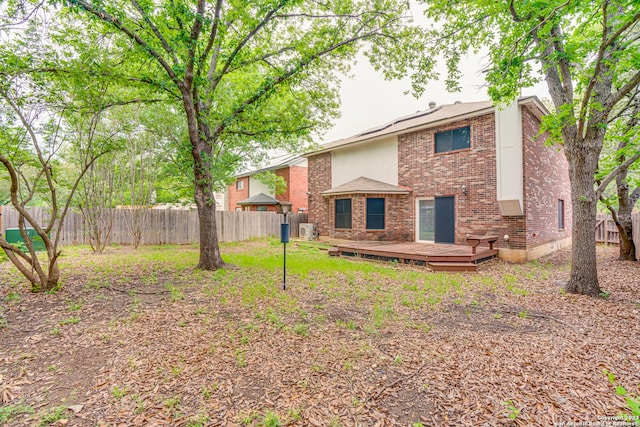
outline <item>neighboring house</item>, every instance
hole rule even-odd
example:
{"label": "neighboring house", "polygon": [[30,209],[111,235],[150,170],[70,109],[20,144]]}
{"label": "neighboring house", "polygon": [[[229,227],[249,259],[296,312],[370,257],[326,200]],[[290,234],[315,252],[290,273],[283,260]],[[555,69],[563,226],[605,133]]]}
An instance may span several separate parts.
{"label": "neighboring house", "polygon": [[[271,166],[257,170],[236,175],[236,182],[227,188],[228,210],[265,211],[277,211],[277,205],[282,202],[289,202],[292,206],[292,212],[308,212],[308,176],[307,159],[299,156],[289,156],[272,161]],[[286,189],[283,194],[276,195],[272,189],[257,178],[257,175],[266,172],[271,172],[284,178]]]}
{"label": "neighboring house", "polygon": [[538,137],[541,117],[549,112],[536,97],[526,97],[502,110],[495,108],[490,101],[437,106],[431,102],[430,108],[352,137],[327,144],[319,150],[306,155],[309,162],[309,222],[318,222],[319,234],[336,238],[356,240],[386,240],[465,244],[468,235],[494,235],[499,237],[497,244],[502,258],[518,261],[536,258],[570,244],[571,228],[570,188],[567,163],[561,149],[545,146],[545,136]]}

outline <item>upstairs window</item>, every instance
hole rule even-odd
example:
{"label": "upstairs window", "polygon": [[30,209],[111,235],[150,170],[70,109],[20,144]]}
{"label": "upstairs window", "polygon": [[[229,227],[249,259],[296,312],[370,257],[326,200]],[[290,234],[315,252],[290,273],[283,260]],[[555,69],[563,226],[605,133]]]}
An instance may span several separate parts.
{"label": "upstairs window", "polygon": [[470,127],[466,125],[466,127],[435,133],[435,152],[440,153],[465,149],[470,147]]}
{"label": "upstairs window", "polygon": [[352,229],[352,212],[351,199],[336,199],[335,204],[335,229]]}
{"label": "upstairs window", "polygon": [[385,198],[366,198],[366,230],[385,230]]}
{"label": "upstairs window", "polygon": [[240,191],[244,189],[244,181],[242,180],[237,180],[236,185],[236,190]]}

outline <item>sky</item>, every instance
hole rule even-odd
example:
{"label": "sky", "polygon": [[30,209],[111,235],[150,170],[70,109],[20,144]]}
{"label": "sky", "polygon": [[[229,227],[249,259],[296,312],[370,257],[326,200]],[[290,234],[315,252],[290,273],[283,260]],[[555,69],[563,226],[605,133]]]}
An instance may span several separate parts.
{"label": "sky", "polygon": [[[489,100],[484,83],[484,75],[481,70],[487,67],[488,63],[482,54],[462,57],[460,67],[463,75],[460,81],[461,91],[453,93],[446,92],[444,80],[431,82],[427,85],[425,93],[418,99],[404,92],[410,89],[409,80],[393,81],[385,81],[381,72],[376,72],[362,55],[351,71],[352,78],[343,75],[341,90],[341,118],[335,121],[334,126],[323,135],[317,138],[317,142],[326,143],[358,134],[367,129],[384,124],[396,118],[428,109],[428,103],[434,101],[438,105],[454,103],[455,101],[468,102]],[[546,84],[543,82],[532,88],[524,88],[521,96],[537,95],[540,99],[548,98]],[[415,2],[411,2],[414,21],[423,25],[428,24]],[[446,77],[446,68],[443,60],[440,75]]]}
{"label": "sky", "polygon": [[[437,105],[450,104],[456,101],[467,102],[489,100],[484,82],[484,76],[481,70],[487,65],[481,56],[469,56],[461,60],[461,69],[464,74],[460,81],[461,91],[452,93],[446,91],[444,80],[429,82],[423,95],[418,100],[409,94],[404,94],[410,87],[409,80],[393,81],[386,81],[380,72],[376,72],[364,57],[355,65],[351,73],[352,78],[343,75],[341,91],[341,118],[336,120],[333,127],[318,139],[321,144],[352,136],[373,127],[384,124],[396,118],[427,109],[429,102],[435,101]],[[536,95],[541,99],[549,97],[544,82],[532,88],[523,88],[522,96]],[[445,75],[444,66],[441,75]]]}

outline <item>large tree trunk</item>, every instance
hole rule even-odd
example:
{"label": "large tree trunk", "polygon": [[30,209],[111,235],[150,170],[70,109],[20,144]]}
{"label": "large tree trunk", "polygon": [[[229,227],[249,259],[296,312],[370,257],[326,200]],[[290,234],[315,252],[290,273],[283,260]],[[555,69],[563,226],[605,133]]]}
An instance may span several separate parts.
{"label": "large tree trunk", "polygon": [[200,259],[197,268],[208,270],[216,270],[223,267],[226,264],[222,260],[218,244],[216,218],[215,216],[216,206],[211,184],[208,185],[200,182],[196,172],[195,198],[198,212],[200,239]]}
{"label": "large tree trunk", "polygon": [[629,195],[629,188],[627,178],[628,168],[622,169],[616,178],[618,201],[618,208],[617,217],[614,216],[620,237],[619,248],[619,260],[636,261],[636,250],[633,238],[633,232],[632,213],[636,199],[634,198],[635,194]]}
{"label": "large tree trunk", "polygon": [[636,261],[636,248],[632,237],[633,231],[631,216],[630,214],[625,217],[619,214],[619,220],[616,224],[619,231],[620,238],[619,249],[619,259],[627,261]]}
{"label": "large tree trunk", "polygon": [[57,261],[57,255],[50,263],[48,271],[48,275],[46,283],[42,290],[46,291],[50,291],[58,288],[59,284],[58,284],[60,276],[60,272],[59,267]]}
{"label": "large tree trunk", "polygon": [[601,292],[598,282],[596,262],[596,253],[595,236],[597,199],[593,183],[594,172],[597,165],[599,151],[592,150],[593,145],[584,140],[582,144],[571,144],[573,148],[571,155],[567,155],[570,171],[572,207],[572,265],[570,281],[565,285],[568,292],[592,296],[598,296]]}
{"label": "large tree trunk", "polygon": [[213,157],[212,145],[207,141],[206,136],[209,132],[205,124],[198,120],[199,114],[189,90],[183,90],[183,102],[186,114],[189,138],[192,148],[195,189],[195,200],[198,212],[200,241],[200,257],[197,268],[207,270],[215,270],[222,268],[225,264],[221,257],[217,235],[216,217],[215,215],[216,207],[213,189],[213,181],[211,173],[211,164]]}

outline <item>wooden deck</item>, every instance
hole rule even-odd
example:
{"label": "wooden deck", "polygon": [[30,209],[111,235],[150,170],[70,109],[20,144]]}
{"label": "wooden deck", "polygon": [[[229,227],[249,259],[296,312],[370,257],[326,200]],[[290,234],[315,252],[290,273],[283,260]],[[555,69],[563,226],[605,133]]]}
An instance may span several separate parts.
{"label": "wooden deck", "polygon": [[335,252],[341,255],[380,259],[397,260],[402,263],[413,263],[430,266],[433,270],[446,271],[455,271],[468,270],[475,271],[477,263],[497,257],[498,250],[480,246],[474,248],[465,245],[418,243],[414,242],[384,242],[360,241],[358,242],[343,243],[336,245]]}

